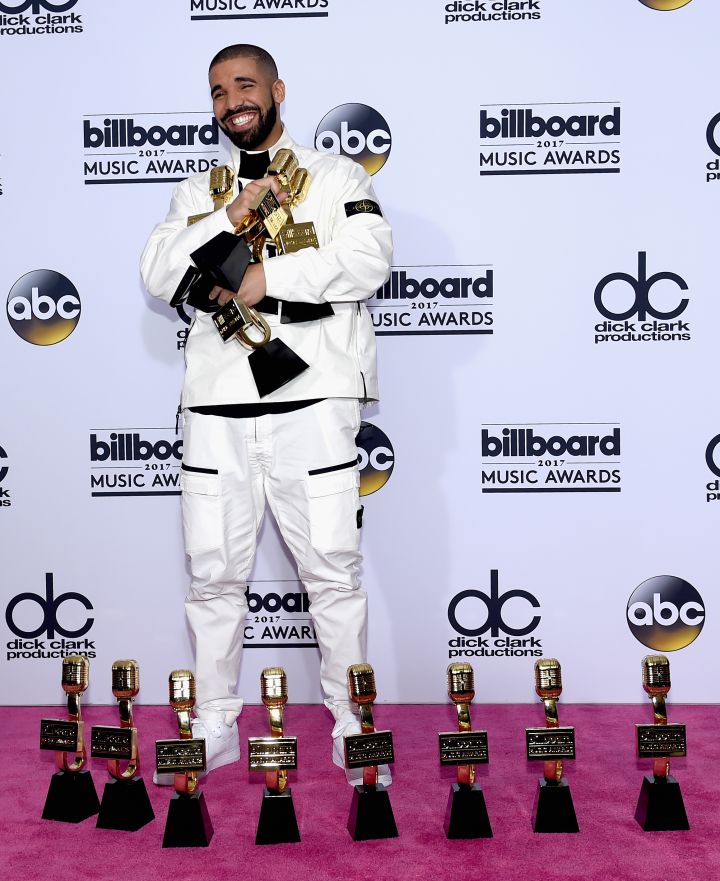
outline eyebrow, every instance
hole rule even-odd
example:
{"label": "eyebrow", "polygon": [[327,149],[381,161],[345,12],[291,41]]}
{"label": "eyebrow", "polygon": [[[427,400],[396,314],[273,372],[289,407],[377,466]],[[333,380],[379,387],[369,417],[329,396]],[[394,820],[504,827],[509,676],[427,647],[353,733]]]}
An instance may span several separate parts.
{"label": "eyebrow", "polygon": [[[232,80],[237,83],[247,82],[249,83],[256,84],[256,80],[252,78],[245,76],[237,76]],[[219,84],[215,84],[211,89],[211,95],[212,95],[223,87]]]}

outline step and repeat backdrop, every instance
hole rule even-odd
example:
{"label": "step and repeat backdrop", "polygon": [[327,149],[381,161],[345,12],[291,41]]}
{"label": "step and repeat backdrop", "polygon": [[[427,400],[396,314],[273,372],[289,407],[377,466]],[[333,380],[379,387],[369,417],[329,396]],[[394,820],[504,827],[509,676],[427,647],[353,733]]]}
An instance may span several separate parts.
{"label": "step and repeat backdrop", "polygon": [[[351,156],[368,170],[396,240],[392,275],[369,303],[378,338],[382,402],[365,410],[358,444],[365,511],[363,577],[371,602],[369,661],[375,666],[380,701],[445,701],[445,667],[455,659],[475,666],[478,701],[533,701],[533,661],[544,655],[561,659],[567,701],[641,701],[640,659],[650,652],[670,653],[676,701],[717,701],[704,676],[720,640],[717,551],[720,519],[720,402],[718,393],[720,118],[716,40],[720,10],[715,0],[364,0],[0,0],[0,212],[2,235],[0,341],[0,533],[2,537],[2,703],[31,704],[59,701],[60,657],[77,651],[91,658],[90,702],[110,703],[110,665],[129,656],[141,662],[143,702],[163,703],[169,670],[193,664],[182,604],[189,580],[182,542],[178,480],[183,428],[174,424],[184,369],[184,346],[192,314],[151,300],[142,287],[137,261],[149,232],[165,215],[175,182],[227,160],[228,147],[211,114],[206,67],[217,50],[233,42],[256,42],[274,54],[288,89],[283,119],[297,141]],[[319,658],[307,598],[271,519],[266,519],[252,576],[240,693],[257,702],[259,670],[278,663],[288,670],[291,701],[317,702]]]}

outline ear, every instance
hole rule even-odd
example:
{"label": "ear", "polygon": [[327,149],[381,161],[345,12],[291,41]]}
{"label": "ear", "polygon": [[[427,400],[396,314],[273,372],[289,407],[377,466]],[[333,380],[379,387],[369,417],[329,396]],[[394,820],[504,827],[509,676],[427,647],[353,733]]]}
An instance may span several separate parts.
{"label": "ear", "polygon": [[283,81],[277,78],[271,87],[271,92],[273,99],[276,104],[281,104],[285,99],[285,85]]}

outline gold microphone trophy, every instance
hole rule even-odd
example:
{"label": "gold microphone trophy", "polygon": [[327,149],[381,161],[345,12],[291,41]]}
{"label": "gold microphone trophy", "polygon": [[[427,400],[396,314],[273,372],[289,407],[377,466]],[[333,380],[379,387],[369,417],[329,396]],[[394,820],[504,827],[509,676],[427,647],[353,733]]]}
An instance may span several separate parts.
{"label": "gold microphone trophy", "polygon": [[473,668],[469,663],[451,663],[447,669],[448,695],[456,707],[458,720],[458,732],[439,733],[440,765],[457,765],[457,782],[451,786],[446,812],[444,827],[447,839],[492,838],[492,831],[482,790],[475,782],[474,763],[486,763],[489,759],[487,731],[473,731],[470,716],[470,704],[475,696]]}
{"label": "gold microphone trophy", "polygon": [[136,660],[116,660],[112,666],[112,691],[118,702],[120,726],[93,726],[91,733],[91,757],[107,759],[108,771],[113,779],[106,783],[96,827],[131,831],[136,831],[155,818],[143,779],[140,775],[140,761],[137,739],[137,730],[133,725],[132,702],[138,693],[140,685],[139,666]]}
{"label": "gold microphone trophy", "polygon": [[204,738],[192,738],[191,712],[195,704],[195,676],[190,670],[174,670],[169,677],[169,701],[176,714],[180,740],[156,740],[156,766],[158,774],[174,773],[175,791],[169,806],[162,847],[207,847],[214,832],[203,793],[198,788],[198,773],[206,770],[206,742]]}
{"label": "gold microphone trophy", "polygon": [[388,793],[385,786],[378,783],[378,765],[392,763],[394,759],[392,733],[388,731],[375,731],[372,706],[377,696],[373,668],[368,664],[356,664],[349,667],[347,673],[350,699],[359,707],[362,734],[345,736],[345,762],[348,769],[363,768],[363,783],[354,787],[353,797],[347,827],[354,841],[396,837],[398,833]]}
{"label": "gold microphone trophy", "polygon": [[660,655],[650,655],[642,659],[643,688],[653,703],[654,725],[636,725],[637,747],[638,758],[653,758],[653,773],[644,777],[634,818],[646,831],[686,830],[690,828],[678,781],[669,773],[671,757],[686,757],[686,729],[684,724],[668,724],[665,700],[671,686],[670,667],[667,657]]}
{"label": "gold microphone trophy", "polygon": [[535,662],[535,689],[544,706],[546,726],[526,729],[527,760],[544,761],[544,778],[540,779],[536,795],[533,816],[533,827],[535,832],[547,833],[564,832],[578,832],[579,829],[569,785],[563,775],[563,760],[575,758],[575,744],[574,727],[559,727],[557,703],[562,691],[562,680],[560,663],[556,659],[544,658]]}
{"label": "gold microphone trophy", "polygon": [[297,769],[297,737],[284,737],[283,722],[283,708],[288,699],[287,680],[285,671],[277,666],[263,669],[260,677],[261,699],[268,711],[271,733],[269,737],[252,737],[248,739],[249,771],[265,771],[265,785],[255,841],[257,845],[300,842],[300,836],[291,791],[287,784],[287,771]]}
{"label": "gold microphone trophy", "polygon": [[58,769],[52,777],[42,815],[43,819],[77,823],[99,812],[100,805],[90,772],[85,768],[87,757],[81,709],[81,695],[89,685],[89,663],[86,657],[78,655],[68,655],[62,661],[62,687],[67,695],[68,720],[41,719],[40,748],[55,751],[55,762]]}
{"label": "gold microphone trophy", "polygon": [[[334,314],[331,304],[284,304],[267,296],[251,308],[237,296],[221,308],[208,295],[216,285],[231,291],[238,291],[250,261],[262,262],[264,245],[271,239],[276,253],[284,254],[319,245],[313,222],[293,223],[292,210],[306,198],[312,178],[307,170],[299,167],[298,159],[290,149],[279,149],[268,167],[267,175],[276,177],[286,198],[282,205],[270,187],[263,188],[253,202],[250,211],[235,228],[235,233],[221,232],[190,254],[195,265],[188,268],[171,301],[171,307],[186,302],[197,309],[214,313],[213,320],[224,343],[234,338],[252,352],[247,359],[260,397],[265,397],[299,375],[310,366],[279,338],[271,338],[271,329],[261,313],[281,314],[281,323],[291,323],[328,317]],[[213,170],[210,180],[210,193],[218,211],[232,195],[234,172],[225,166]],[[189,224],[206,215],[196,215],[188,219]]]}

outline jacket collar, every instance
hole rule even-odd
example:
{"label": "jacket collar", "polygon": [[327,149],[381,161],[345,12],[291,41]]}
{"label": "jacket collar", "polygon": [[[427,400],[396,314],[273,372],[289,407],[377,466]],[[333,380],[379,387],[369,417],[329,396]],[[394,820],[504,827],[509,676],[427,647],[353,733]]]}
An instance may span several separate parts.
{"label": "jacket collar", "polygon": [[[292,138],[284,126],[280,139],[267,150],[272,161],[277,151],[282,148],[286,148],[295,151],[298,145]],[[232,166],[237,174],[240,166],[240,159],[241,149],[231,143],[231,148]],[[258,153],[264,151],[246,151],[250,154]]]}

